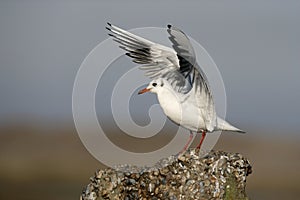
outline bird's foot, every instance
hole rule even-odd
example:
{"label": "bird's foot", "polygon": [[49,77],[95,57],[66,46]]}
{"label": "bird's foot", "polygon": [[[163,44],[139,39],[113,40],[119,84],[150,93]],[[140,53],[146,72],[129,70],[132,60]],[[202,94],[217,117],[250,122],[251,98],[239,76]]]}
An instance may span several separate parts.
{"label": "bird's foot", "polygon": [[187,151],[187,148],[183,148],[181,151],[174,155],[177,159],[178,158],[182,155]]}
{"label": "bird's foot", "polygon": [[195,153],[199,154],[200,153],[201,145],[198,149],[198,145],[195,149]]}

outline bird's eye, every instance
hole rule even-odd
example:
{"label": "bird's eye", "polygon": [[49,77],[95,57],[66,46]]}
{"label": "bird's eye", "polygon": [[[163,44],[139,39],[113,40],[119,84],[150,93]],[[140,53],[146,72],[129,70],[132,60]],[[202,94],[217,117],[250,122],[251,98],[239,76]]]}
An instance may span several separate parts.
{"label": "bird's eye", "polygon": [[157,83],[153,83],[152,86],[156,87],[157,85]]}

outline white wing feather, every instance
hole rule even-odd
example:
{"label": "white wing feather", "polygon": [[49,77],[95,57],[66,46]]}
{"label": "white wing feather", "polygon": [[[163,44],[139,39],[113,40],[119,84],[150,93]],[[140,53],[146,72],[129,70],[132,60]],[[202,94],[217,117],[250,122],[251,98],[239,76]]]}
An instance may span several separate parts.
{"label": "white wing feather", "polygon": [[[194,50],[187,36],[182,31],[175,27],[169,25],[167,30],[170,35],[169,39],[172,43],[173,49],[150,41],[146,39],[131,33],[109,23],[107,28],[110,32],[109,35],[113,37],[113,40],[119,43],[121,48],[127,51],[126,55],[132,58],[135,63],[141,64],[143,65],[139,68],[146,71],[145,75],[153,79],[160,78],[164,78],[169,81],[175,91],[185,94],[189,92],[189,96],[195,98],[195,102],[200,110],[208,131],[213,131],[216,126],[217,118],[213,97],[208,84],[208,81],[204,73],[196,62],[196,58]],[[186,87],[188,83],[191,87]]]}

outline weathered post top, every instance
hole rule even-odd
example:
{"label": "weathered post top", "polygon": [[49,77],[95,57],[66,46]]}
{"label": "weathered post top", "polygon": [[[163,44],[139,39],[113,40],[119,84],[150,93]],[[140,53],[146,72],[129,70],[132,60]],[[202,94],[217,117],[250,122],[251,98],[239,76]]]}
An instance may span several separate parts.
{"label": "weathered post top", "polygon": [[162,199],[241,199],[247,199],[245,191],[247,177],[252,171],[249,161],[240,154],[236,153],[228,153],[220,151],[212,151],[202,158],[194,150],[189,150],[179,157],[171,156],[160,161],[154,167],[148,168],[141,168],[128,165],[120,166],[115,169],[108,168],[103,170],[98,170],[93,177],[90,178],[90,182],[83,191],[80,198],[81,200],[108,199]]}

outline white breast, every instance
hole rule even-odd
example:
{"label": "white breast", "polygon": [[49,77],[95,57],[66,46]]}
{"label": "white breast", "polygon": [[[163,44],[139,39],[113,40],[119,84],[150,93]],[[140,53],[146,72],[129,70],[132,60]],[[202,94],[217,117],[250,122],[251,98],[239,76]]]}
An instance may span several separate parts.
{"label": "white breast", "polygon": [[189,100],[183,101],[183,97],[181,96],[176,96],[174,92],[168,90],[164,90],[164,91],[157,93],[158,99],[159,102],[165,114],[173,121],[177,124],[178,124],[188,129],[196,132],[202,129],[206,129],[206,127],[203,119],[202,116],[201,110],[197,107]]}
{"label": "white breast", "polygon": [[180,99],[167,90],[168,91],[164,91],[157,94],[158,100],[165,114],[173,121],[178,124],[181,124],[182,114],[182,107],[181,109]]}

